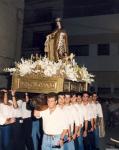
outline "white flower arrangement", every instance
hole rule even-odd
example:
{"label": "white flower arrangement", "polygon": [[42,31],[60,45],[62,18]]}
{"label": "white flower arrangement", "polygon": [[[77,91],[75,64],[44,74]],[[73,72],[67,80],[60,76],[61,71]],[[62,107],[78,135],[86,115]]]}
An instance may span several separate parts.
{"label": "white flower arrangement", "polygon": [[44,57],[44,58],[37,61],[37,65],[39,65],[43,71],[44,75],[47,76],[52,77],[50,76],[56,75],[62,64],[62,61],[56,62],[58,63],[49,60],[48,58]]}
{"label": "white flower arrangement", "polygon": [[81,66],[80,73],[82,80],[90,84],[93,82],[94,82],[94,75],[89,73],[86,67],[83,66],[82,68]]}
{"label": "white flower arrangement", "polygon": [[71,64],[67,64],[65,67],[65,72],[68,79],[73,81],[77,81],[78,77],[78,75],[74,67],[73,68]]}
{"label": "white flower arrangement", "polygon": [[94,75],[88,73],[87,68],[83,66],[83,67],[80,68],[77,64],[74,58],[74,55],[72,54],[71,53],[69,57],[68,55],[65,59],[66,60],[58,60],[58,62],[51,61],[46,57],[40,58],[34,61],[33,60],[32,58],[26,60],[22,58],[21,61],[22,62],[15,63],[15,68],[6,68],[5,71],[7,72],[20,74],[18,75],[23,76],[34,73],[36,74],[41,73],[45,76],[49,77],[56,76],[62,76],[67,79],[70,80],[74,81],[78,81],[80,80],[84,81],[88,83],[90,83],[94,81]]}

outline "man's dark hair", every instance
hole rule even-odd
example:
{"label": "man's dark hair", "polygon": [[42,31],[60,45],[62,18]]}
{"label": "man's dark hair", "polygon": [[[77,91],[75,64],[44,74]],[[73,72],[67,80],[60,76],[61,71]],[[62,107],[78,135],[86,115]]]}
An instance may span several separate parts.
{"label": "man's dark hair", "polygon": [[97,92],[94,91],[92,94],[93,95],[94,94],[98,95]]}
{"label": "man's dark hair", "polygon": [[71,92],[64,92],[64,95],[68,95],[71,96]]}
{"label": "man's dark hair", "polygon": [[55,100],[59,99],[57,98],[57,94],[53,92],[49,93],[47,95],[47,100],[50,98],[55,98]]}
{"label": "man's dark hair", "polygon": [[81,92],[77,92],[77,96],[81,96],[83,94]]}
{"label": "man's dark hair", "polygon": [[30,101],[29,99],[29,104],[27,106],[29,106],[29,108],[27,107],[27,109],[32,108],[30,109],[34,110],[32,109],[41,110],[42,110],[43,107],[47,105],[47,95],[43,93],[37,93],[39,94],[34,94],[34,95]]}
{"label": "man's dark hair", "polygon": [[37,94],[33,99],[37,101],[38,104],[42,104],[43,105],[47,104],[47,95],[43,93],[39,93],[41,94]]}
{"label": "man's dark hair", "polygon": [[86,95],[90,96],[90,93],[87,91],[83,91],[81,95],[83,97],[84,94],[88,94]]}
{"label": "man's dark hair", "polygon": [[0,91],[0,102],[3,102],[4,96],[4,92],[2,91]]}
{"label": "man's dark hair", "polygon": [[58,96],[64,96],[66,94],[64,92],[60,92],[59,91]]}
{"label": "man's dark hair", "polygon": [[71,97],[76,96],[77,96],[77,92],[75,91],[71,91]]}

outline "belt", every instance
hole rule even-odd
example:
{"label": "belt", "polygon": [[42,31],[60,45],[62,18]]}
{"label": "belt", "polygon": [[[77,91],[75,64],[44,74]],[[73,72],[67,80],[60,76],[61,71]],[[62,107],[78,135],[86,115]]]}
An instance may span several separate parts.
{"label": "belt", "polygon": [[21,118],[16,118],[16,122],[19,123],[23,123],[23,119],[20,117]]}
{"label": "belt", "polygon": [[59,134],[54,134],[56,135],[50,134],[43,133],[45,134],[45,135],[50,137],[54,137],[58,135],[61,135]]}
{"label": "belt", "polygon": [[54,137],[55,135],[43,133],[47,136]]}
{"label": "belt", "polygon": [[30,117],[26,117],[28,118],[21,118],[24,120],[31,120],[33,118]]}

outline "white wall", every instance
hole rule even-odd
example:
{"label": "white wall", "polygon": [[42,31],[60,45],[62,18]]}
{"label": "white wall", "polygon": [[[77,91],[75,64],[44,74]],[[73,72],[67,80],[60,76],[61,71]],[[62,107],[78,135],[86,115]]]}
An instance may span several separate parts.
{"label": "white wall", "polygon": [[88,45],[90,46],[89,50],[90,52],[89,56],[82,56],[78,57],[77,62],[78,60],[79,64],[86,65],[84,66],[88,67],[89,70],[94,71],[119,71],[119,47],[117,43],[110,43],[110,55],[108,56],[98,56],[97,53],[97,45],[95,44]]}
{"label": "white wall", "polygon": [[[81,64],[83,64],[88,67],[89,70],[96,71],[119,71],[119,18],[119,14],[112,14],[114,15],[109,15],[93,16],[77,18],[72,18],[66,19],[64,20],[64,24],[65,28],[68,33],[69,37],[69,44],[71,45],[88,44],[89,46],[89,56],[81,56],[78,58],[78,62]],[[97,44],[108,43],[110,44],[110,55],[108,56],[98,56],[97,53]]]}
{"label": "white wall", "polygon": [[119,33],[119,14],[111,14],[113,15],[108,15],[92,16],[87,17],[73,18],[65,19],[64,22],[64,24],[66,28],[69,33],[69,35],[81,35],[94,34],[111,33]]}

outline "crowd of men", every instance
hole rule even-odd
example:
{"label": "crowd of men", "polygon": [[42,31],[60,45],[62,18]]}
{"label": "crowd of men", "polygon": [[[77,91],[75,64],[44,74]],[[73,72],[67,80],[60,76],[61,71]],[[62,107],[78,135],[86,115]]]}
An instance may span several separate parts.
{"label": "crowd of men", "polygon": [[[13,90],[9,91],[5,90],[1,90],[0,99],[1,99],[0,106],[0,150],[40,150],[39,145],[40,145],[42,150],[99,150],[99,136],[104,136],[104,130],[101,134],[99,131],[103,120],[103,116],[101,104],[97,100],[98,96],[95,92],[90,95],[89,92],[85,91],[81,93],[71,92],[61,92],[57,94],[56,93],[42,94],[35,94],[30,98],[29,94],[24,92],[24,97],[18,97],[16,92]],[[41,125],[43,130],[43,138],[41,135],[40,131]],[[40,121],[42,117],[42,126],[41,121]],[[10,99],[8,93],[10,93]],[[39,140],[42,141],[40,144]]]}

